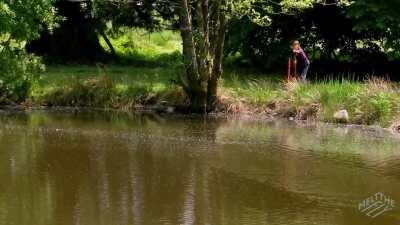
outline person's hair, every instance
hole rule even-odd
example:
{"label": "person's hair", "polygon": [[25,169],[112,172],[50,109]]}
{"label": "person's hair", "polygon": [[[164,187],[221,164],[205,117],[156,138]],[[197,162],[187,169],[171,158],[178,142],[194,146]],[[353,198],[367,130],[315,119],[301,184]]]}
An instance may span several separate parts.
{"label": "person's hair", "polygon": [[292,45],[300,45],[300,42],[297,40],[293,40],[292,43]]}

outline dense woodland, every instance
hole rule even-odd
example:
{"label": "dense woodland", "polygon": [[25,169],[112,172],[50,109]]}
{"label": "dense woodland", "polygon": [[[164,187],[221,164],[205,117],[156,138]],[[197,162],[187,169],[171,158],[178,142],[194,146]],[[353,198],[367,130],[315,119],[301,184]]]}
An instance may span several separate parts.
{"label": "dense woodland", "polygon": [[[44,64],[55,63],[81,63],[90,64],[123,62],[116,53],[109,37],[117,34],[125,27],[146,29],[150,32],[162,30],[175,30],[181,33],[182,47],[181,57],[185,70],[177,81],[183,88],[188,97],[193,111],[213,111],[216,107],[217,91],[225,59],[229,59],[233,66],[266,70],[284,70],[289,52],[290,40],[299,39],[310,57],[313,65],[312,72],[327,75],[349,73],[373,74],[396,77],[399,68],[400,52],[400,18],[399,14],[400,2],[396,0],[357,0],[353,1],[341,0],[239,0],[117,0],[113,1],[97,0],[78,1],[58,0],[0,0],[0,62],[1,80],[0,87],[2,102],[6,99],[24,99],[31,83],[44,68]],[[100,38],[106,41],[108,52],[100,43]],[[125,64],[135,63],[124,60]]]}

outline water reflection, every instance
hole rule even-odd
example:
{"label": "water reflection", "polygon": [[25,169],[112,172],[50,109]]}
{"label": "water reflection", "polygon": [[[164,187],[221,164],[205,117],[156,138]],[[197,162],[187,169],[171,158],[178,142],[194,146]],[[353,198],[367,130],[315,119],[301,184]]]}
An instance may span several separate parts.
{"label": "water reflection", "polygon": [[380,224],[380,225],[400,223],[400,215],[397,209],[374,219],[368,218],[357,211],[357,203],[377,192],[384,192],[395,200],[400,201],[399,161],[398,140],[377,134],[366,136],[363,131],[315,127],[300,128],[286,123],[266,123],[212,120],[206,121],[194,118],[164,118],[156,116],[99,113],[33,112],[28,114],[20,113],[2,114],[0,118],[0,224],[9,225],[38,224],[85,224],[89,225],[128,224],[152,225],[157,224],[222,224]]}

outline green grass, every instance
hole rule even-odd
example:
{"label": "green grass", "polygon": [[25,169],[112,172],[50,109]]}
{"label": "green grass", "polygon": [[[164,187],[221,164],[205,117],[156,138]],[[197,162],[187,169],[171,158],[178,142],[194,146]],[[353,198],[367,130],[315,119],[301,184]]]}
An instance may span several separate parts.
{"label": "green grass", "polygon": [[[335,122],[333,116],[335,112],[342,109],[346,109],[350,114],[350,123],[387,126],[399,119],[400,111],[400,89],[399,84],[377,79],[373,79],[362,82],[357,82],[345,80],[330,80],[308,84],[304,84],[293,82],[286,84],[277,82],[276,79],[266,78],[243,80],[236,78],[229,82],[225,82],[225,88],[232,93],[232,97],[244,99],[252,107],[271,105],[273,103],[283,106],[290,106],[280,108],[287,110],[293,110],[293,116],[298,116],[305,111],[312,114],[308,116],[327,122]],[[317,110],[308,110],[312,107],[317,107]],[[284,112],[281,113],[285,115],[291,115]]]}
{"label": "green grass", "polygon": [[[286,84],[280,81],[278,76],[264,75],[247,71],[232,71],[228,70],[221,81],[220,94],[230,99],[231,105],[240,102],[252,109],[266,108],[276,104],[276,108],[270,109],[279,114],[295,116],[306,113],[310,114],[305,116],[328,122],[334,122],[333,114],[340,109],[348,109],[351,123],[388,126],[397,119],[400,112],[400,89],[397,84],[384,81],[374,80],[363,82],[355,82],[343,80],[332,80],[308,84],[301,84],[293,82]],[[65,106],[83,106],[109,108],[128,108],[138,104],[153,104],[163,102],[171,105],[184,104],[185,100],[183,91],[174,81],[183,71],[176,67],[157,67],[153,68],[141,67],[115,66],[107,66],[105,70],[92,66],[52,66],[31,89],[30,101],[35,104]],[[312,107],[317,107],[317,111],[308,110]],[[284,110],[292,110],[289,114]]]}
{"label": "green grass", "polygon": [[[183,72],[181,61],[181,43],[179,34],[171,31],[165,31],[149,34],[142,30],[135,30],[123,29],[119,34],[110,38],[120,59],[124,61],[125,66],[115,65],[97,66],[73,65],[52,65],[31,88],[29,102],[34,105],[94,107],[107,108],[130,109],[137,105],[148,105],[157,104],[178,105],[188,103],[181,88],[175,82]],[[330,122],[334,122],[333,114],[340,109],[346,109],[350,115],[350,123],[363,124],[375,124],[387,127],[392,123],[400,119],[400,90],[399,85],[378,79],[371,79],[365,82],[358,82],[346,80],[329,80],[308,84],[301,84],[294,82],[282,83],[283,75],[264,74],[252,69],[235,69],[227,67],[221,80],[220,91],[222,109],[233,108],[240,112],[242,106],[246,105],[246,111],[253,111],[254,113],[265,112],[304,119],[309,118]]]}
{"label": "green grass", "polygon": [[[131,64],[151,66],[174,66],[178,65],[181,58],[182,47],[180,34],[175,31],[166,30],[157,32],[151,32],[141,29],[121,28],[118,32],[109,38],[119,58],[119,63],[126,64]],[[104,40],[100,37],[100,43],[106,50],[110,51]]]}
{"label": "green grass", "polygon": [[156,67],[152,68],[144,67],[114,66],[106,66],[104,69],[96,66],[80,66],[52,66],[47,69],[47,72],[42,75],[40,80],[32,86],[30,99],[32,103],[47,105],[76,106],[84,106],[109,108],[110,107],[118,108],[130,104],[143,103],[149,95],[156,95],[165,94],[171,90],[175,90],[179,88],[173,82],[182,71],[177,67],[169,68]]}

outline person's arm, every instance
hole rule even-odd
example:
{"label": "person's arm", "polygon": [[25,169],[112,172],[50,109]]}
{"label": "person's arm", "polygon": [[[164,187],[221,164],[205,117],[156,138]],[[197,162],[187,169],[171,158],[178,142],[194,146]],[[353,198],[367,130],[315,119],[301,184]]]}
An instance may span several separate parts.
{"label": "person's arm", "polygon": [[299,50],[301,55],[302,55],[303,60],[304,58],[304,63],[307,65],[311,64],[310,63],[310,62],[304,50],[302,49],[300,50]]}
{"label": "person's arm", "polygon": [[304,52],[305,62],[307,65],[310,65],[310,61],[306,54]]}

